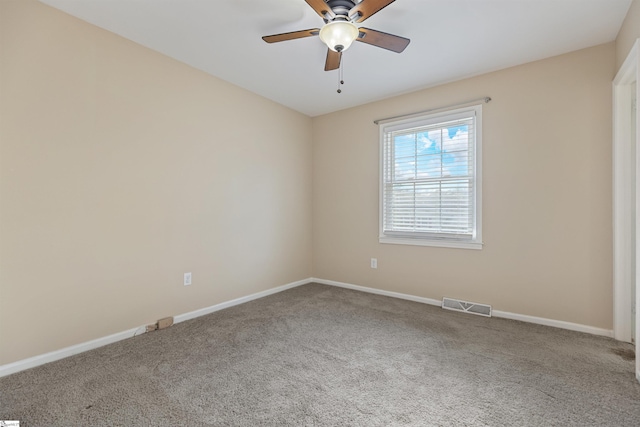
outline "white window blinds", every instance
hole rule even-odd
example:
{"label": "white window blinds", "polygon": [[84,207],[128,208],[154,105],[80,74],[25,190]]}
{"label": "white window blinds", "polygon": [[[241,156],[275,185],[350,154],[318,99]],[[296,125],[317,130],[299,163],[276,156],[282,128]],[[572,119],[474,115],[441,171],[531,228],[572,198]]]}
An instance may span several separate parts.
{"label": "white window blinds", "polygon": [[478,184],[479,176],[478,159],[479,155],[478,120],[481,106],[388,123],[381,126],[382,181],[381,186],[381,241],[391,238],[479,243],[479,203]]}

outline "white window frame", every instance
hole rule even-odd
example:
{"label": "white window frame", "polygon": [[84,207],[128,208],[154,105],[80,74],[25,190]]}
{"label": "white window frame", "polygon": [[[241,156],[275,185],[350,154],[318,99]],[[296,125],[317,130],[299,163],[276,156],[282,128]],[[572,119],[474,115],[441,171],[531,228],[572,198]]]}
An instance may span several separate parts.
{"label": "white window frame", "polygon": [[[380,124],[379,135],[379,158],[380,162],[379,177],[379,243],[394,244],[428,246],[467,249],[482,249],[483,244],[482,239],[482,105],[474,105],[474,106],[444,111],[395,120],[390,120]],[[422,233],[400,232],[384,232],[384,192],[385,184],[384,180],[385,154],[385,134],[389,132],[441,123],[465,117],[475,116],[474,133],[474,166],[473,191],[474,195],[473,234],[471,238],[462,238],[458,236],[442,234],[426,235]]]}

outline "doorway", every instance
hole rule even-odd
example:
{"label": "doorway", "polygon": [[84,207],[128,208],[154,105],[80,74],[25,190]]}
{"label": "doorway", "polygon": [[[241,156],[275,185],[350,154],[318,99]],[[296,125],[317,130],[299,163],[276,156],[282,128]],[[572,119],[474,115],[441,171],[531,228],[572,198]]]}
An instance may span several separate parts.
{"label": "doorway", "polygon": [[[638,39],[613,81],[613,119],[614,135],[613,139],[614,223],[614,335],[617,340],[636,343],[636,355],[640,355],[640,317],[636,308],[640,306],[640,292],[637,287],[640,282],[640,209],[637,205],[640,201],[640,140],[637,126],[638,118],[637,104],[638,92],[638,78],[640,70],[640,39]],[[640,382],[640,357],[636,357],[636,377]]]}

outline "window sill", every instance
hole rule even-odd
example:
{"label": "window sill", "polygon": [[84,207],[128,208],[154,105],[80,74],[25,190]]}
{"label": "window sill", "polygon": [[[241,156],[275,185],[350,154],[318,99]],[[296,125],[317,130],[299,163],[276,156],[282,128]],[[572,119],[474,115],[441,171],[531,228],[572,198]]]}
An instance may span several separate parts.
{"label": "window sill", "polygon": [[426,239],[419,239],[385,236],[379,237],[379,242],[383,244],[413,245],[420,246],[441,247],[448,248],[465,249],[480,250],[484,247],[482,242],[458,241],[448,240]]}

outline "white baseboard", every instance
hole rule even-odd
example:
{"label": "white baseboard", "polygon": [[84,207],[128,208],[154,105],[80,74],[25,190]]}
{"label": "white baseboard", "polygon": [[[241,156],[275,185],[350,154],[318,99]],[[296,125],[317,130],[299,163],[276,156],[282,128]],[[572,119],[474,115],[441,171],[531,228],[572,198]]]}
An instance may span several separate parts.
{"label": "white baseboard", "polygon": [[[492,310],[492,316],[497,317],[537,324],[586,333],[613,338],[613,330],[609,330],[580,324],[538,317],[507,312],[496,310]],[[441,306],[442,302],[434,299],[414,296],[412,295],[388,291],[356,285],[317,278],[312,278],[313,282],[366,292],[376,294],[418,302],[437,306]]]}
{"label": "white baseboard", "polygon": [[[308,278],[232,300],[194,311],[174,316],[174,323],[179,323],[247,302],[277,293],[312,282],[391,297],[437,306],[441,306],[441,301],[433,299],[346,283],[316,278]],[[0,366],[0,377],[5,376],[97,348],[145,333],[146,329],[144,325],[139,327],[58,350],[8,364]],[[569,322],[493,310],[493,316],[587,333],[609,337],[613,337],[613,331]],[[640,382],[640,372],[635,374]]]}
{"label": "white baseboard", "polygon": [[145,327],[139,327],[107,336],[54,351],[0,366],[0,377],[6,376],[18,372],[58,360],[87,351],[110,344],[144,333]]}
{"label": "white baseboard", "polygon": [[284,285],[249,295],[201,309],[175,316],[174,317],[174,323],[178,323],[186,321],[224,309],[277,293],[306,284],[311,283],[311,278],[306,279]]}
{"label": "white baseboard", "polygon": [[430,305],[441,306],[442,302],[438,300],[389,291],[357,285],[335,281],[316,278],[311,279],[314,283],[318,283],[328,285],[360,291],[375,294],[422,303]]}
{"label": "white baseboard", "polygon": [[[47,353],[0,366],[0,377],[5,376],[71,356],[110,344],[142,334],[146,332],[146,326],[139,326],[141,327],[131,329],[111,335],[75,345]],[[309,278],[270,289],[205,308],[180,315],[174,316],[174,323],[178,323],[211,313],[286,290],[309,283],[313,280]]]}
{"label": "white baseboard", "polygon": [[493,310],[493,316],[508,319],[548,326],[596,335],[613,338],[615,333],[611,330],[563,321],[532,316],[496,310]]}

